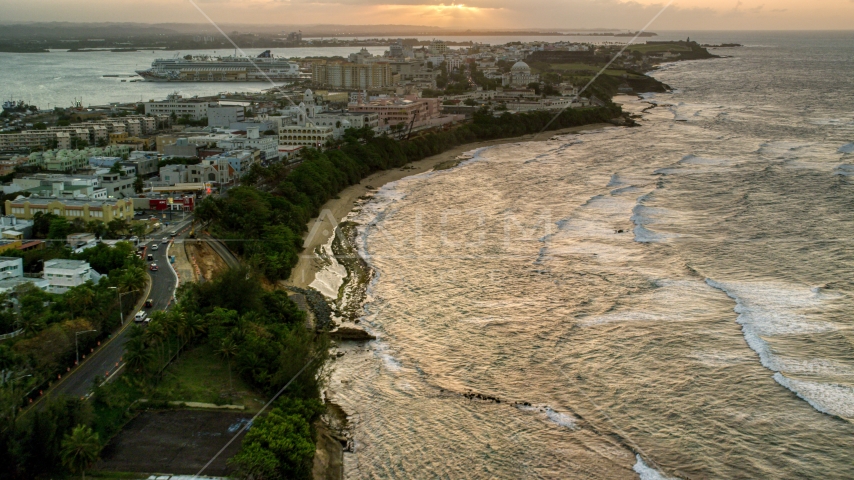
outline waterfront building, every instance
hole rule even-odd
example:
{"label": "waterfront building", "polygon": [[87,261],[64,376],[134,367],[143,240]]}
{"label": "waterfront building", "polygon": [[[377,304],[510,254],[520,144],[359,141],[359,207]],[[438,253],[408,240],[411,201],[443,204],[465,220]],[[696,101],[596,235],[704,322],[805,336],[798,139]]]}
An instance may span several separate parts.
{"label": "waterfront building", "polygon": [[175,93],[167,96],[167,100],[144,102],[145,115],[170,115],[174,114],[178,117],[188,116],[193,120],[199,120],[208,116],[208,109],[211,103],[205,100],[193,99],[184,99],[182,95]]}

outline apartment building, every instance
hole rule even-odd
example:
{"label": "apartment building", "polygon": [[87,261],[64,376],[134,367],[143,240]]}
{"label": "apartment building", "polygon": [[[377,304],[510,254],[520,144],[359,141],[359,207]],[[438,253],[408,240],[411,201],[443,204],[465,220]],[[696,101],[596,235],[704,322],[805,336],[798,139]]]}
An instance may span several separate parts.
{"label": "apartment building", "polygon": [[364,64],[345,62],[322,63],[318,62],[312,65],[312,79],[315,84],[339,88],[357,89],[374,88],[384,88],[393,85],[397,76],[393,74],[390,64],[386,62],[379,62]]}

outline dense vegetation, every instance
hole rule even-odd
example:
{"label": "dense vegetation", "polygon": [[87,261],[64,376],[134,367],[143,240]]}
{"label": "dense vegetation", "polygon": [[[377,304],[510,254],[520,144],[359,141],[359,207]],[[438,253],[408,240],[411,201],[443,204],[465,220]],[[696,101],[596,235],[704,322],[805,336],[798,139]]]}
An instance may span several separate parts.
{"label": "dense vegetation", "polygon": [[[18,286],[12,293],[0,295],[0,333],[23,330],[21,334],[0,344],[0,462],[3,466],[1,478],[31,478],[61,475],[66,471],[63,464],[75,472],[85,467],[92,453],[93,435],[84,430],[73,431],[77,426],[91,424],[95,418],[90,406],[78,399],[49,399],[23,416],[21,408],[39,397],[59,375],[64,374],[74,364],[78,345],[81,358],[118,327],[120,322],[118,295],[122,294],[124,313],[129,313],[145,288],[147,277],[141,260],[133,254],[135,249],[130,243],[121,242],[114,247],[99,246],[76,255],[60,245],[37,251],[46,258],[76,258],[88,260],[100,273],[110,273],[97,283],[89,282],[71,289],[61,295],[45,292],[31,285]],[[8,251],[7,256],[22,252]]]}
{"label": "dense vegetation", "polygon": [[317,215],[322,205],[348,186],[357,183],[373,172],[402,166],[409,162],[425,158],[469,142],[516,136],[538,132],[547,127],[551,130],[606,121],[620,114],[619,106],[612,105],[607,107],[566,110],[556,117],[554,113],[542,111],[513,115],[509,113],[496,117],[486,110],[476,112],[473,122],[445,131],[433,132],[405,141],[397,141],[386,136],[375,136],[371,129],[349,129],[339,145],[325,151],[307,149],[302,164],[292,169],[280,163],[265,167],[254,167],[244,180],[244,186],[229,189],[227,196],[207,197],[196,209],[196,218],[212,223],[210,228],[216,237],[223,239],[254,269],[272,280],[288,278],[302,248],[301,234],[311,218]]}
{"label": "dense vegetation", "polygon": [[[296,376],[283,395],[244,443],[244,448],[232,463],[241,476],[253,475],[257,478],[308,478],[314,453],[313,424],[323,410],[319,399],[328,347],[326,336],[306,328],[304,315],[283,291],[265,291],[256,277],[244,269],[228,271],[212,281],[201,284],[188,284],[179,290],[177,307],[167,312],[155,312],[148,328],[133,326],[125,352],[126,372],[115,381],[95,388],[92,402],[63,398],[45,400],[43,407],[22,413],[13,407],[23,398],[29,385],[5,383],[0,390],[3,410],[0,414],[0,462],[3,466],[1,478],[49,478],[84,469],[99,453],[104,444],[143,408],[164,408],[170,399],[157,389],[165,369],[188,349],[207,343],[232,370],[257,391],[271,397]],[[97,326],[100,296],[86,304],[83,288],[79,287],[63,297],[49,296],[53,303],[44,308],[45,292],[21,293],[22,310],[47,309],[38,318],[50,317],[53,326],[63,318],[77,318],[83,314],[93,316],[73,329]],[[10,347],[0,344],[0,359],[4,366],[16,365],[16,375],[21,372],[20,341]],[[57,338],[27,337],[24,345],[42,345],[41,355],[48,355],[51,346],[56,347]],[[36,356],[28,361],[47,361]],[[147,397],[147,404],[137,401]]]}

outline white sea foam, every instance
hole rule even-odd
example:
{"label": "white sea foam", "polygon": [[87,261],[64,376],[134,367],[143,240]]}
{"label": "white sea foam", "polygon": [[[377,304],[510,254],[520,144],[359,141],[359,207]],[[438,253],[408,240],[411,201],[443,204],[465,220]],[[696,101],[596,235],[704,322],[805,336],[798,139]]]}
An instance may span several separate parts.
{"label": "white sea foam", "polygon": [[327,242],[321,247],[324,257],[332,262],[316,273],[314,281],[309,285],[318,291],[329,299],[336,300],[338,296],[339,289],[347,275],[347,271],[345,267],[338,262],[332,250],[332,243],[335,237],[332,234]]}
{"label": "white sea foam", "polygon": [[660,472],[649,466],[645,463],[639,454],[636,454],[637,463],[633,466],[633,470],[640,476],[640,480],[678,480],[678,477],[667,477]]}
{"label": "white sea foam", "polygon": [[692,155],[686,155],[677,163],[681,165],[693,165],[716,166],[726,166],[731,165],[732,161],[727,159],[715,158],[704,157]]}
{"label": "white sea foam", "polygon": [[762,365],[775,373],[773,377],[778,383],[791,390],[819,411],[854,419],[854,390],[850,387],[829,383],[798,380],[787,377],[782,373],[851,376],[850,368],[839,363],[820,359],[800,359],[784,356],[775,352],[771,345],[774,336],[800,334],[822,333],[838,330],[837,326],[830,322],[811,320],[806,312],[823,310],[823,303],[829,299],[819,290],[782,285],[751,283],[721,283],[707,278],[706,284],[722,291],[737,302],[734,311],[739,314],[736,321],[742,326],[743,334],[750,348],[758,354]]}
{"label": "white sea foam", "polygon": [[561,427],[572,429],[576,428],[577,419],[572,414],[557,411],[548,406],[526,405],[517,404],[516,407],[520,410],[530,412],[541,413],[546,420]]}
{"label": "white sea foam", "polygon": [[844,385],[806,381],[794,379],[777,372],[773,377],[777,382],[794,392],[797,396],[806,401],[814,408],[821,412],[854,420],[854,388]]}

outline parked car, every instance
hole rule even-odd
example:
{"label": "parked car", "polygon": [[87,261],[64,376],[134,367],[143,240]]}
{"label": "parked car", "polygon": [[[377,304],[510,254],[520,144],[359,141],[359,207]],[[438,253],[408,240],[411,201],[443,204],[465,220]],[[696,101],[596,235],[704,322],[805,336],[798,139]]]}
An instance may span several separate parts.
{"label": "parked car", "polygon": [[134,322],[140,323],[144,321],[146,317],[146,313],[144,311],[140,311],[138,312],[137,312],[134,318]]}
{"label": "parked car", "polygon": [[150,266],[150,270],[153,271],[158,271],[159,269],[159,268],[156,263],[152,263]]}
{"label": "parked car", "polygon": [[145,302],[144,307],[147,308],[153,308],[153,299],[147,299]]}

